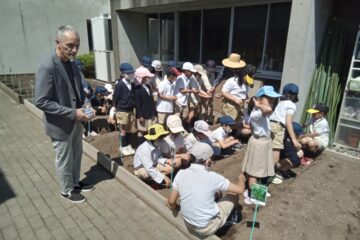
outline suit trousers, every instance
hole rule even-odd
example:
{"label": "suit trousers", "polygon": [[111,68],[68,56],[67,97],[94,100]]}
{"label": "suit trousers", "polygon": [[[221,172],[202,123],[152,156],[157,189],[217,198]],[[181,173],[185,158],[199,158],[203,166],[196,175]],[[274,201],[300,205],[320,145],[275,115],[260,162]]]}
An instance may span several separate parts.
{"label": "suit trousers", "polygon": [[82,141],[83,129],[81,122],[75,122],[74,126],[70,135],[64,140],[60,140],[52,139],[52,143],[56,154],[55,166],[57,175],[62,193],[69,193],[79,181],[80,177],[81,160],[83,151]]}

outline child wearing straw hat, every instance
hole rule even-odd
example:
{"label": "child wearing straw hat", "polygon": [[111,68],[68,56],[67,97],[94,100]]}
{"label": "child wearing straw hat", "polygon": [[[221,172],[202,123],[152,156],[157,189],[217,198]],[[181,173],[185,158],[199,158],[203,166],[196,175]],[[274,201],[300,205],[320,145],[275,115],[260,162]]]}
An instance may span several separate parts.
{"label": "child wearing straw hat", "polygon": [[257,178],[264,178],[275,175],[273,160],[271,132],[269,116],[272,112],[272,107],[276,98],[280,97],[281,95],[274,91],[273,87],[265,85],[259,89],[253,98],[251,98],[249,107],[250,117],[250,122],[253,133],[248,142],[248,147],[243,160],[242,171],[248,178],[248,190],[244,195],[246,204],[253,204],[249,197],[250,193],[251,185],[257,182]]}
{"label": "child wearing straw hat", "polygon": [[135,74],[136,84],[134,92],[135,105],[136,113],[136,125],[138,132],[138,146],[144,141],[143,136],[146,132],[149,127],[157,122],[156,115],[156,110],[154,101],[152,95],[151,86],[147,83],[151,80],[149,79],[155,76],[146,68],[144,67],[140,67],[136,69]]}
{"label": "child wearing straw hat", "polygon": [[165,130],[161,124],[154,124],[148,128],[147,134],[143,137],[147,140],[141,144],[136,150],[133,163],[134,167],[134,175],[143,180],[151,179],[159,184],[164,184],[165,187],[170,187],[171,183],[170,179],[165,175],[172,174],[170,173],[181,166],[176,164],[170,159],[164,158],[161,154],[160,150],[157,146],[160,140],[167,136],[169,132]]}
{"label": "child wearing straw hat", "polygon": [[242,60],[240,55],[235,53],[231,53],[230,56],[222,61],[222,64],[226,67],[232,70],[232,77],[228,78],[223,86],[222,91],[222,95],[224,96],[223,103],[223,115],[227,115],[232,117],[236,122],[241,121],[243,114],[243,109],[244,103],[247,98],[248,89],[248,85],[245,83],[244,78],[245,75],[243,73],[245,69],[246,63]]}

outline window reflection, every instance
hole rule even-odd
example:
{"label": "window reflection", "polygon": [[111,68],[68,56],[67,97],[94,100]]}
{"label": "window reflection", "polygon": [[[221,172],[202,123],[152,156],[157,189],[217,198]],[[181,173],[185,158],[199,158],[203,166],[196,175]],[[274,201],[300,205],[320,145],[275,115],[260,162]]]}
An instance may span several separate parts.
{"label": "window reflection", "polygon": [[160,15],[161,23],[161,53],[162,57],[161,60],[164,61],[173,60],[174,58],[174,14],[172,13],[168,13],[166,14],[162,14]]}
{"label": "window reflection", "polygon": [[158,14],[152,14],[147,16],[148,30],[148,49],[150,53],[150,57],[153,59],[159,59],[160,55],[159,50],[159,23]]}
{"label": "window reflection", "polygon": [[203,15],[203,23],[202,52],[202,60],[203,62],[209,59],[213,59],[217,62],[221,62],[228,53],[229,34],[230,28],[229,28],[231,9],[229,8],[225,8],[221,9],[204,10]]}
{"label": "window reflection", "polygon": [[258,67],[260,65],[262,58],[264,41],[266,24],[267,17],[268,5],[258,5],[260,6],[239,7],[235,8],[234,26],[232,51],[240,54],[245,61]]}
{"label": "window reflection", "polygon": [[272,71],[276,71],[281,72],[283,68],[284,59],[286,46],[287,35],[290,17],[291,3],[279,3],[277,4],[271,4],[270,8],[269,33],[267,38],[266,51],[263,60],[263,70]]}
{"label": "window reflection", "polygon": [[200,48],[200,43],[201,11],[188,11],[184,12],[180,12],[179,15],[179,61],[199,62]]}

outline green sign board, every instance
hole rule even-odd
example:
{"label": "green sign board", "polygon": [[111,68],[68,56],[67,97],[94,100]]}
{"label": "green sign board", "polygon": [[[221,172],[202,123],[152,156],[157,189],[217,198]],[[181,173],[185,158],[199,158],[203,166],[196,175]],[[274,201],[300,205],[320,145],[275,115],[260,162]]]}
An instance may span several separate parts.
{"label": "green sign board", "polygon": [[256,204],[264,206],[266,205],[267,195],[267,187],[263,185],[254,183],[251,187],[251,200]]}

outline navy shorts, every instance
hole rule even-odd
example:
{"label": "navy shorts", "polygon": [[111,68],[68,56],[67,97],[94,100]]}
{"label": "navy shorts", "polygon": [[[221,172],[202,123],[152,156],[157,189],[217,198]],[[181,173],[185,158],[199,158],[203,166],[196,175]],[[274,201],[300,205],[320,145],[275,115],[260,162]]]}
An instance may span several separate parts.
{"label": "navy shorts", "polygon": [[301,162],[300,158],[297,155],[297,151],[290,139],[289,138],[284,140],[284,149],[281,150],[280,155],[280,159],[288,158],[292,163],[294,168],[300,166]]}

